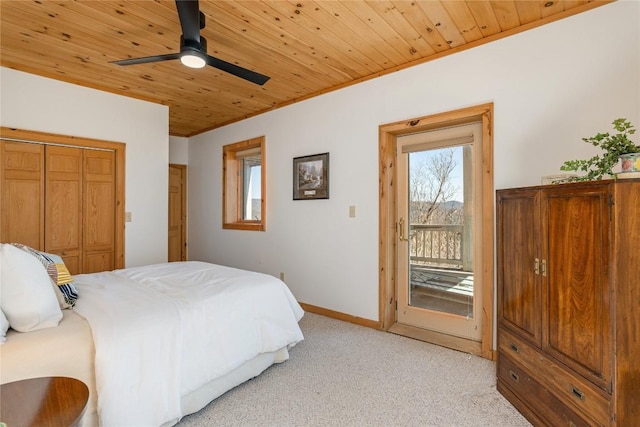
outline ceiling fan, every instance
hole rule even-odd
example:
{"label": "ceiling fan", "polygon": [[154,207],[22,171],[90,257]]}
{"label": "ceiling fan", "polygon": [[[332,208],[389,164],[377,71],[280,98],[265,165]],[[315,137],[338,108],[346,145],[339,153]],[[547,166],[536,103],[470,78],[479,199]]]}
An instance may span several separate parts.
{"label": "ceiling fan", "polygon": [[176,0],[176,5],[182,30],[180,41],[180,52],[139,58],[112,61],[112,63],[123,66],[179,59],[185,65],[192,68],[200,68],[209,65],[226,72],[259,85],[263,85],[271,78],[261,74],[208,55],[206,39],[200,35],[200,30],[205,27],[205,16],[199,9],[199,0]]}

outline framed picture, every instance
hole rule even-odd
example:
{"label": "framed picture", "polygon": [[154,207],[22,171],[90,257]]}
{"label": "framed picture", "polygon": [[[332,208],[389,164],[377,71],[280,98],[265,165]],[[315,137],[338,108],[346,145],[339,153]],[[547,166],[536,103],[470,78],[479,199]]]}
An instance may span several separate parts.
{"label": "framed picture", "polygon": [[313,155],[293,158],[293,200],[320,199],[329,199],[329,153],[324,153]]}

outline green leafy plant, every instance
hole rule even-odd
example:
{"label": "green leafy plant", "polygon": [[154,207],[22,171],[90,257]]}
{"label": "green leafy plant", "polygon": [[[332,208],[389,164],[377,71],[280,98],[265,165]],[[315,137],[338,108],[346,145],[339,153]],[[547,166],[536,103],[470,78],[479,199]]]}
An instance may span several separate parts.
{"label": "green leafy plant", "polygon": [[585,181],[602,179],[606,175],[613,175],[612,169],[618,162],[619,156],[623,154],[636,153],[640,153],[640,145],[635,144],[629,137],[635,133],[633,125],[625,118],[620,118],[613,121],[613,127],[618,132],[614,134],[606,133],[599,133],[592,137],[581,139],[584,141],[602,149],[604,153],[594,156],[587,160],[575,160],[565,161],[560,169],[564,171],[574,171],[587,172],[584,176],[570,178],[569,181]]}

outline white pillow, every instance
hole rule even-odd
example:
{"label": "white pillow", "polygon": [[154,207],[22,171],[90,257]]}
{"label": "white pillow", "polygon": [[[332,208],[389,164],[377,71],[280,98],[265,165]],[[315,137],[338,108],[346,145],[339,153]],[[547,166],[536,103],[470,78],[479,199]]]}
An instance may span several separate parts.
{"label": "white pillow", "polygon": [[[5,315],[0,308],[0,345],[6,341],[6,333],[10,326],[8,320]],[[0,290],[2,287],[2,248],[5,244],[0,243]],[[0,293],[0,299],[1,297],[1,291]]]}
{"label": "white pillow", "polygon": [[4,313],[0,309],[0,344],[4,343],[6,340],[6,333],[10,325]]}
{"label": "white pillow", "polygon": [[[8,320],[5,315],[0,308],[0,344],[6,342],[6,333],[10,326]],[[0,243],[0,289],[2,289],[2,247],[5,245],[2,243]],[[1,290],[0,292],[0,303],[1,301]]]}
{"label": "white pillow", "polygon": [[9,321],[12,328],[20,332],[28,332],[34,330],[57,326],[61,319],[62,315],[49,275],[43,265],[32,255],[10,244],[4,244],[0,250],[0,268],[2,277],[0,281],[0,306]]}

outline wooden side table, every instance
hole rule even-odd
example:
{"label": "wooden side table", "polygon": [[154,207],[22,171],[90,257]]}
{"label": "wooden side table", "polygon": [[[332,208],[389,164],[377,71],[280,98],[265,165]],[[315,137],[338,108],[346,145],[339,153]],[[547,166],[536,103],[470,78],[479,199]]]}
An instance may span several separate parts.
{"label": "wooden side table", "polygon": [[89,393],[88,387],[81,381],[73,378],[61,377],[44,377],[17,381],[0,385],[0,421],[6,423],[7,427],[68,427],[77,425],[83,415],[88,401]]}

